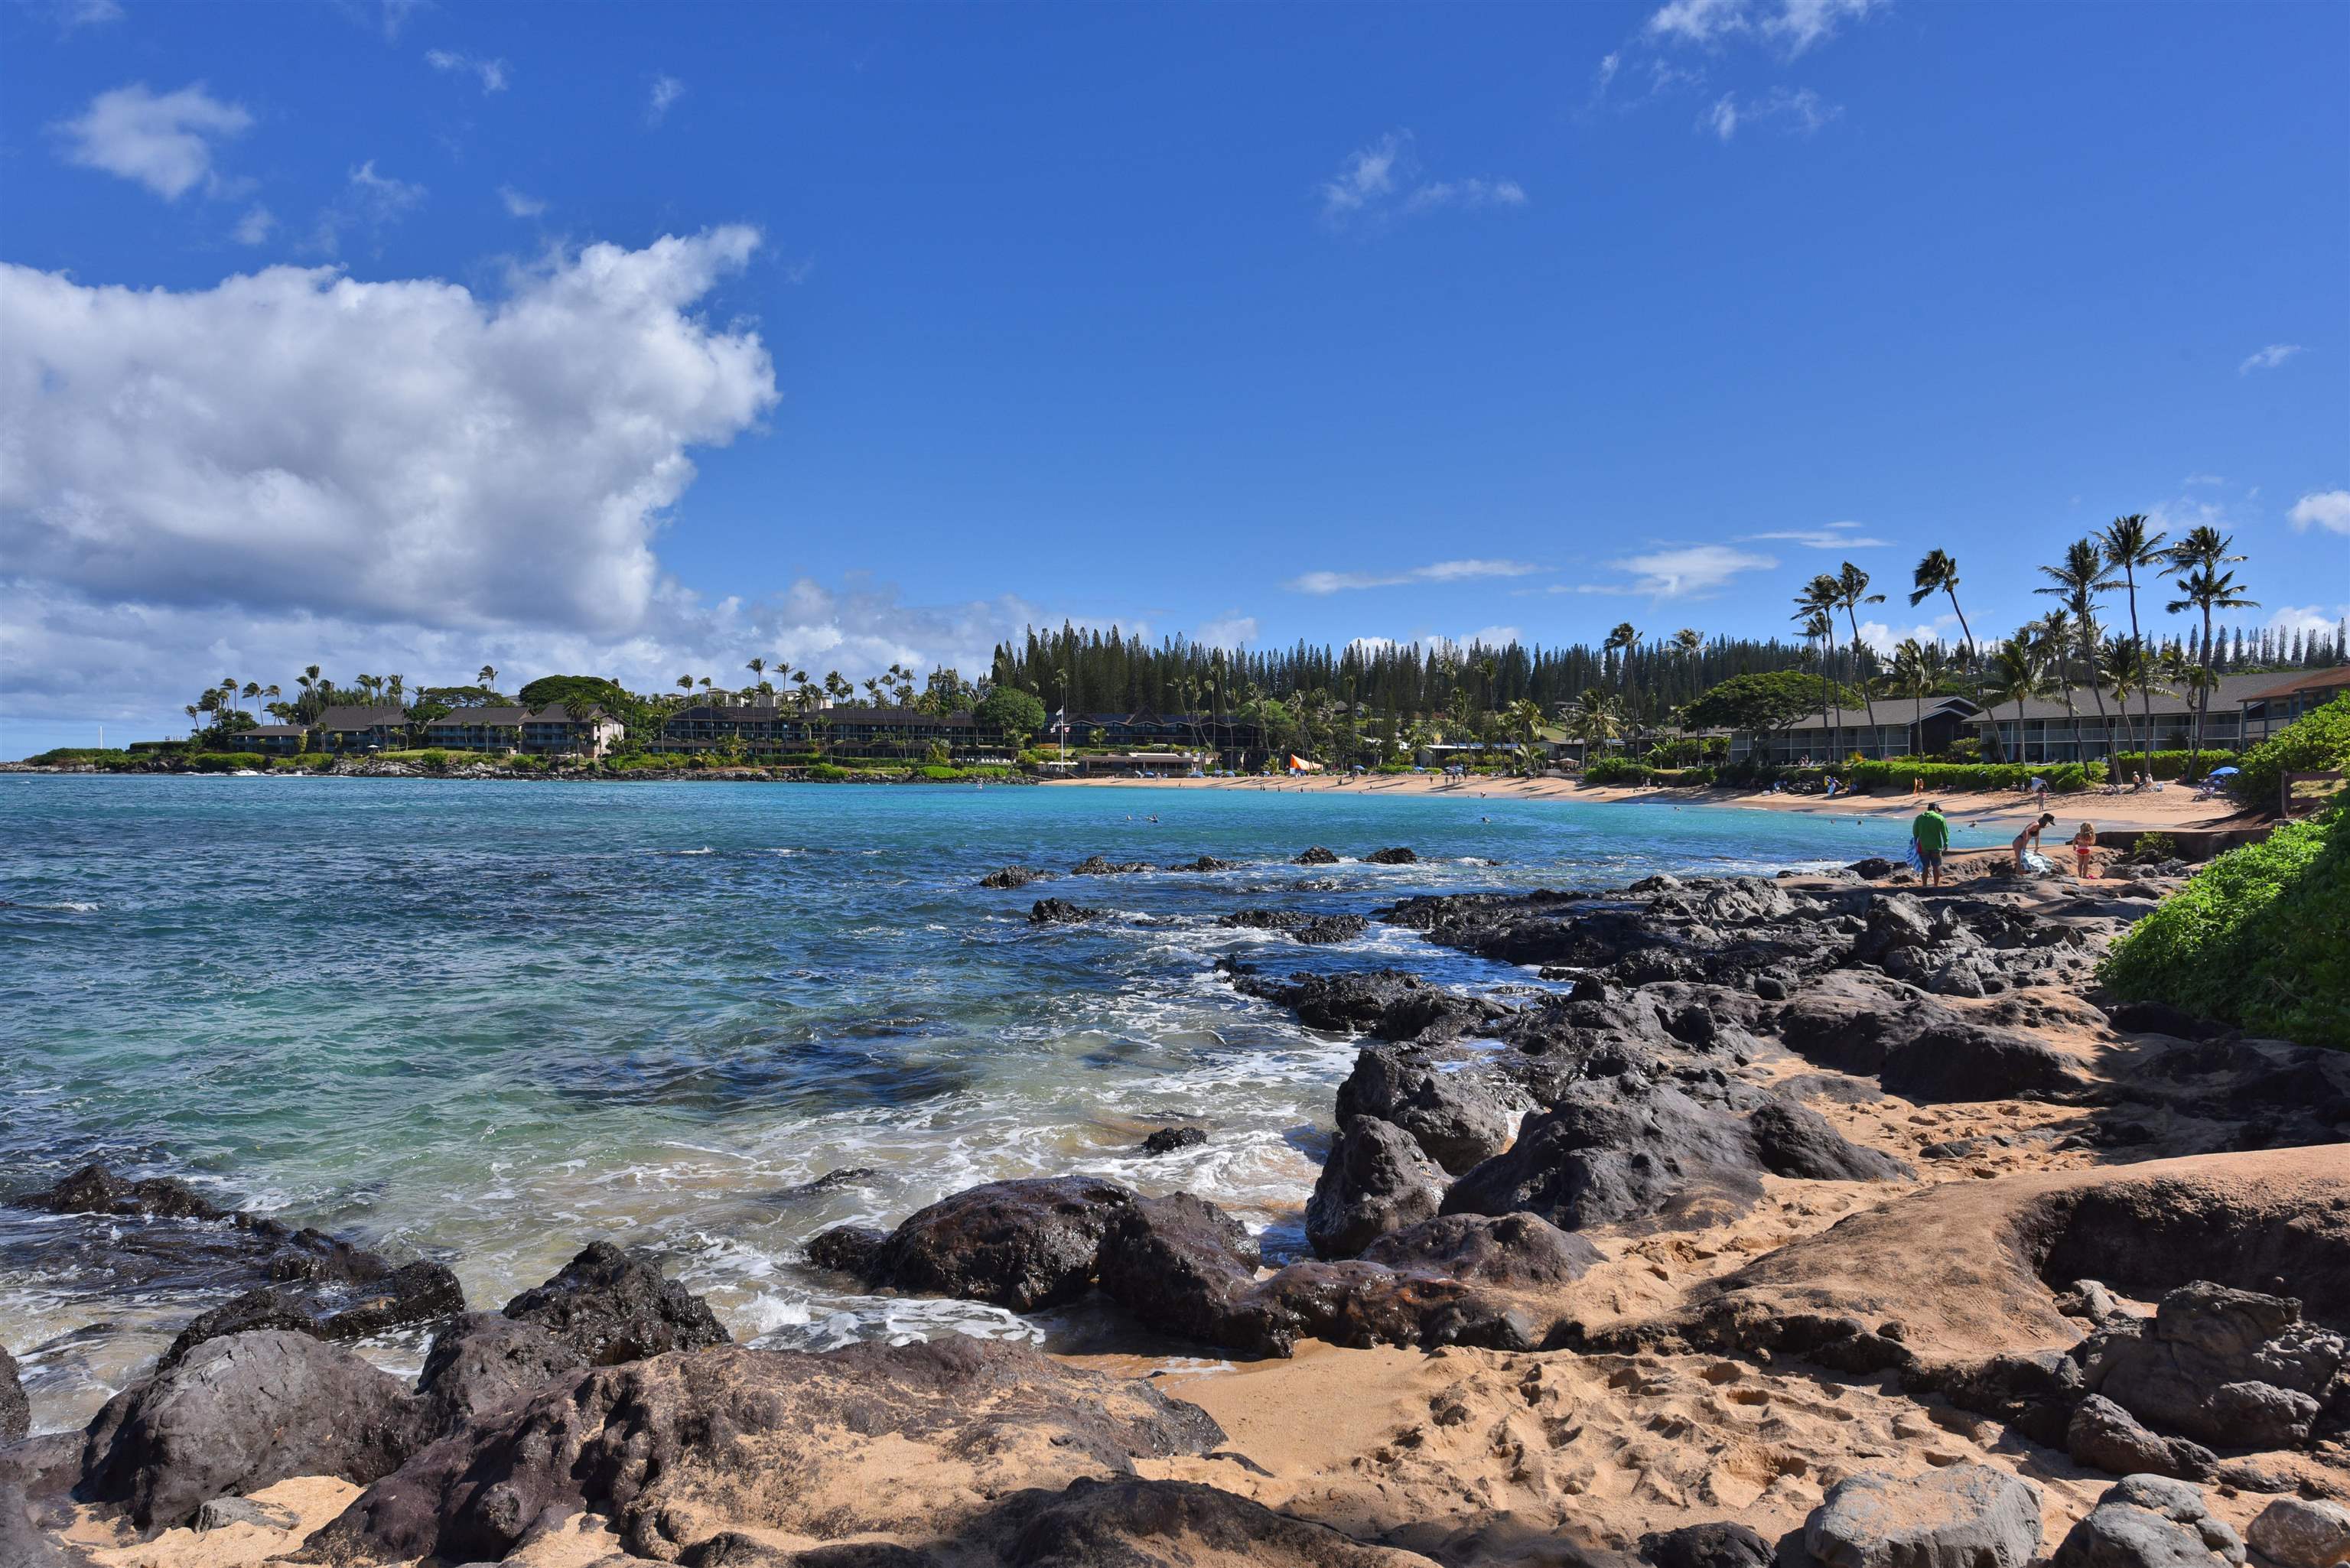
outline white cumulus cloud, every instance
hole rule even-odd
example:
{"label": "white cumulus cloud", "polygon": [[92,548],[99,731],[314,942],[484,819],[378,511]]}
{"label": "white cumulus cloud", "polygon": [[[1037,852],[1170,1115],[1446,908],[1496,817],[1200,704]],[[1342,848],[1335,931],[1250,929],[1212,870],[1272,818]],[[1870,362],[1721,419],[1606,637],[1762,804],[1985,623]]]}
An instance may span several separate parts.
{"label": "white cumulus cloud", "polygon": [[1236,649],[1257,640],[1260,634],[1258,618],[1235,612],[1202,623],[1194,632],[1191,640],[1201,647]]}
{"label": "white cumulus cloud", "polygon": [[1862,18],[1884,0],[1669,0],[1648,16],[1644,30],[1653,37],[1683,44],[1711,45],[1736,36],[1756,37],[1781,47],[1790,55],[1799,54],[1831,36],[1846,21]]}
{"label": "white cumulus cloud", "polygon": [[771,359],[754,332],[713,328],[692,307],[758,244],[754,230],[730,227],[630,250],[601,244],[517,275],[501,300],[433,279],[361,283],[327,268],[275,267],[190,293],[97,286],[18,265],[0,267],[0,551],[11,575],[101,603],[222,607],[462,629],[522,623],[619,637],[648,619],[660,582],[650,537],[694,474],[689,448],[731,441],[776,400]]}
{"label": "white cumulus cloud", "polygon": [[217,183],[213,170],[213,143],[241,134],[252,127],[253,116],[242,106],[213,98],[203,82],[197,82],[169,93],[156,94],[140,82],[99,93],[81,114],[53,128],[64,139],[66,161],[136,181],[167,200],[176,200],[199,183]]}
{"label": "white cumulus cloud", "polygon": [[1533,564],[1503,559],[1471,559],[1442,561],[1409,568],[1385,572],[1309,571],[1284,584],[1288,590],[1316,595],[1326,595],[1345,591],[1414,584],[1443,583],[1532,575],[1544,569]]}
{"label": "white cumulus cloud", "polygon": [[2254,370],[2277,368],[2294,356],[2303,351],[2303,346],[2295,344],[2277,343],[2265,346],[2250,355],[2239,366],[2239,376],[2246,375]]}
{"label": "white cumulus cloud", "polygon": [[2301,497],[2289,513],[2289,520],[2296,529],[2304,531],[2313,526],[2339,534],[2350,535],[2350,490],[2337,489],[2306,494]]}
{"label": "white cumulus cloud", "polygon": [[267,207],[255,204],[242,216],[233,231],[233,236],[239,244],[257,245],[265,242],[276,225],[276,219]]}
{"label": "white cumulus cloud", "polygon": [[504,90],[508,85],[508,66],[503,58],[485,58],[449,50],[436,48],[426,52],[425,60],[436,70],[451,74],[471,75],[477,78],[484,94],[492,94]]}

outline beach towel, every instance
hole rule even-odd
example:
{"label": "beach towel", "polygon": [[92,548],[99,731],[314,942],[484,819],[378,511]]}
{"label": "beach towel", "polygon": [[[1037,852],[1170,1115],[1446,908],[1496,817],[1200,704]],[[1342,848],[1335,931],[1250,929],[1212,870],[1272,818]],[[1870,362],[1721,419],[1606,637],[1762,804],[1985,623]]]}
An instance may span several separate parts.
{"label": "beach towel", "polygon": [[1913,837],[1908,843],[1906,853],[1906,861],[1911,872],[1920,877],[1924,876],[1926,867],[1917,842]]}
{"label": "beach towel", "polygon": [[2021,857],[2027,873],[2037,876],[2054,876],[2057,874],[2056,867],[2040,853],[2026,850]]}

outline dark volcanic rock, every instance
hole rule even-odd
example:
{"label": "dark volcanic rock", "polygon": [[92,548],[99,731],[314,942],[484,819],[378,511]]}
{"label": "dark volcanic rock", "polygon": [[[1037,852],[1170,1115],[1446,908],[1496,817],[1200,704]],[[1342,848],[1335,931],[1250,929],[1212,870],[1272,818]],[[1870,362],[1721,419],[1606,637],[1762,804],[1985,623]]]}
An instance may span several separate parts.
{"label": "dark volcanic rock", "polygon": [[508,1319],[537,1324],[577,1351],[590,1365],[608,1366],[667,1353],[730,1343],[731,1337],[703,1301],[664,1276],[656,1259],[641,1250],[624,1251],[608,1241],[591,1243],[546,1282],[516,1295],[503,1310]]}
{"label": "dark volcanic rock", "polygon": [[2350,1417],[2350,1386],[2341,1378],[2350,1353],[2343,1336],[2303,1323],[2299,1301],[2199,1282],[2166,1293],[2152,1322],[2101,1330],[2081,1346],[2088,1386],[2156,1430],[2175,1433],[2217,1448],[2264,1449],[2304,1445],[2328,1405]]}
{"label": "dark volcanic rock", "polygon": [[1981,1360],[1953,1364],[1911,1365],[1903,1369],[1903,1387],[1912,1395],[1937,1394],[1960,1408],[1993,1417],[2032,1440],[2052,1448],[2064,1448],[2070,1425],[2085,1391],[2078,1365],[2064,1352],[2043,1351],[2026,1354],[2001,1354]]}
{"label": "dark volcanic rock", "polygon": [[49,1189],[13,1199],[18,1206],[60,1214],[85,1213],[212,1220],[229,1219],[231,1212],[207,1200],[176,1178],[133,1179],[119,1177],[101,1163],[91,1162],[61,1179]]}
{"label": "dark volcanic rock", "polygon": [[1207,1141],[1207,1134],[1203,1129],[1194,1127],[1169,1127],[1155,1130],[1143,1140],[1142,1147],[1145,1152],[1153,1155],[1162,1155],[1201,1145]]}
{"label": "dark volcanic rock", "polygon": [[2181,1039],[2199,1041],[2215,1038],[2229,1032],[2226,1025],[2193,1016],[2166,1003],[2150,1001],[2126,1001],[2114,1003],[2106,1010],[2114,1028],[2126,1032],[2160,1033]]}
{"label": "dark volcanic rock", "polygon": [[1747,1119],[1764,1167],[1779,1176],[1818,1180],[1869,1181],[1909,1179],[1916,1173],[1906,1162],[1887,1153],[1849,1142],[1822,1115],[1795,1102],[1774,1098],[1757,1107]]}
{"label": "dark volcanic rock", "polygon": [[1605,1257],[1585,1238],[1561,1230],[1532,1213],[1513,1213],[1496,1217],[1476,1214],[1446,1214],[1377,1238],[1362,1251],[1361,1261],[1401,1271],[1417,1270],[1465,1282],[1491,1284],[1507,1289],[1535,1290],[1573,1282]]}
{"label": "dark volcanic rock", "polygon": [[1030,924],[1079,923],[1107,919],[1110,912],[1101,909],[1083,906],[1057,898],[1037,900],[1032,907],[1029,918]]}
{"label": "dark volcanic rock", "polygon": [[2029,1033],[1969,1020],[1913,987],[1847,971],[1825,976],[1782,1008],[1776,1021],[1783,1044],[1807,1060],[1847,1073],[1876,1075],[1886,1090],[1921,1103],[2058,1096],[2077,1092],[2084,1085],[2079,1069],[2068,1057]]}
{"label": "dark volcanic rock", "polygon": [[1398,1271],[1357,1260],[1294,1262],[1258,1284],[1254,1299],[1294,1327],[1296,1335],[1354,1348],[1388,1345],[1425,1348],[1453,1345],[1504,1350],[1531,1350],[1537,1335],[1519,1310],[1468,1283],[1414,1271]]}
{"label": "dark volcanic rock", "polygon": [[2200,1491],[2192,1485],[2157,1475],[2131,1475],[2102,1495],[2095,1508],[2067,1534],[2050,1559],[2053,1568],[2240,1568],[2246,1559],[2245,1543],[2231,1526],[2211,1514]]}
{"label": "dark volcanic rock", "polygon": [[198,1344],[230,1334],[266,1328],[299,1331],[330,1342],[347,1343],[464,1311],[463,1290],[452,1271],[438,1262],[421,1261],[398,1267],[369,1288],[351,1286],[330,1292],[300,1292],[281,1286],[257,1288],[195,1318],[175,1339],[158,1363],[163,1369],[178,1364]]}
{"label": "dark volcanic rock", "polygon": [[1041,869],[1011,864],[1002,867],[982,877],[979,887],[994,889],[1018,889],[1038,880],[1050,879],[1055,874]]}
{"label": "dark volcanic rock", "polygon": [[265,1331],[214,1339],[196,1347],[181,1365],[117,1397],[92,1422],[85,1452],[82,1493],[92,1501],[127,1503],[132,1521],[144,1530],[186,1524],[208,1498],[256,1490],[290,1477],[324,1474],[366,1484],[390,1473],[421,1444],[423,1433],[420,1405],[400,1382],[347,1351],[297,1332]]}
{"label": "dark volcanic rock", "polygon": [[1327,945],[1352,940],[1363,934],[1369,923],[1366,918],[1349,914],[1309,915],[1299,911],[1253,909],[1226,914],[1217,923],[1229,928],[1280,930],[1295,941],[1310,945]]}
{"label": "dark volcanic rock", "polygon": [[1143,861],[1121,862],[1111,862],[1099,855],[1094,855],[1072,868],[1070,876],[1103,876],[1137,874],[1153,871],[1157,868],[1150,863]]}
{"label": "dark volcanic rock", "polygon": [[1775,1560],[1773,1547],[1746,1525],[1725,1521],[1703,1523],[1642,1536],[1639,1553],[1659,1568],[1766,1568]]}
{"label": "dark volcanic rock", "polygon": [[1353,1116],[1371,1116],[1403,1127],[1430,1158],[1450,1173],[1458,1174],[1500,1152],[1509,1143],[1516,1119],[1492,1089],[1464,1071],[1449,1071],[1424,1054],[1393,1046],[1373,1046],[1359,1052],[1354,1069],[1337,1091],[1336,1110],[1341,1125]]}
{"label": "dark volcanic rock", "polygon": [[1331,850],[1318,846],[1309,847],[1293,857],[1293,864],[1307,866],[1331,865],[1338,863],[1339,857]]}
{"label": "dark volcanic rock", "polygon": [[1233,984],[1243,992],[1292,1009],[1307,1026],[1342,1033],[1367,1033],[1383,1040],[1442,1039],[1454,1036],[1505,1015],[1508,1010],[1496,1003],[1441,989],[1403,971],[1385,969],[1332,975],[1299,972],[1282,982],[1235,970]]}
{"label": "dark volcanic rock", "polygon": [[1255,1355],[1286,1355],[1296,1336],[1296,1326],[1254,1298],[1257,1254],[1243,1228],[1209,1202],[1180,1192],[1162,1199],[1139,1199],[1120,1214],[1099,1250],[1100,1289],[1140,1321],[1169,1333]]}
{"label": "dark volcanic rock", "polygon": [[12,1443],[25,1437],[30,1429],[29,1402],[21,1384],[18,1365],[5,1346],[0,1346],[0,1445]]}
{"label": "dark volcanic rock", "polygon": [[1165,869],[1177,872],[1213,872],[1235,869],[1238,863],[1219,859],[1203,854],[1190,862],[1170,864]]}
{"label": "dark volcanic rock", "polygon": [[416,1390],[425,1402],[427,1430],[434,1436],[446,1433],[475,1417],[511,1404],[561,1376],[588,1365],[579,1349],[534,1323],[514,1320],[498,1314],[474,1313],[446,1324],[432,1340]]}
{"label": "dark volcanic rock", "polygon": [[1374,851],[1362,857],[1366,863],[1382,865],[1407,865],[1419,863],[1419,857],[1414,850],[1407,846],[1393,846]]}
{"label": "dark volcanic rock", "polygon": [[1868,1472],[1837,1482],[1804,1527],[1803,1544],[1812,1556],[1835,1568],[2022,1568],[2035,1557],[2042,1538],[2040,1487],[2029,1481],[1981,1464],[1960,1464],[1907,1478]]}
{"label": "dark volcanic rock", "polygon": [[806,1249],[809,1263],[816,1267],[868,1279],[873,1273],[881,1247],[888,1240],[887,1232],[869,1227],[848,1225],[828,1229],[811,1239]]}
{"label": "dark volcanic rock", "polygon": [[1398,1561],[1396,1554],[1357,1542],[1328,1526],[1297,1519],[1217,1489],[1195,1482],[1124,1478],[1107,1480],[1079,1480],[1060,1493],[1023,1492],[1007,1501],[985,1527],[989,1534],[1007,1537],[999,1560],[1008,1568],[1170,1568],[1198,1562],[1203,1551],[1219,1562],[1243,1562],[1266,1568],[1388,1568]]}
{"label": "dark volcanic rock", "polygon": [[1410,1134],[1391,1123],[1359,1115],[1344,1122],[1318,1179],[1305,1212],[1305,1234],[1316,1255],[1326,1259],[1353,1257],[1377,1237],[1435,1216],[1443,1194],[1443,1170],[1427,1158]]}
{"label": "dark volcanic rock", "polygon": [[[727,1515],[820,1540],[881,1532],[920,1535],[960,1524],[961,1501],[1015,1477],[1052,1489],[1086,1476],[1130,1474],[1133,1457],[1201,1453],[1224,1440],[1212,1419],[1142,1382],[1119,1381],[1058,1363],[1024,1345],[950,1335],[899,1347],[867,1342],[821,1355],[727,1347],[586,1371],[434,1445],[371,1488],[306,1544],[305,1556],[330,1565],[437,1555],[452,1563],[502,1560],[543,1517],[585,1511],[607,1515],[631,1554],[677,1561],[719,1532]],[[873,1482],[912,1469],[937,1484],[919,1490]]]}
{"label": "dark volcanic rock", "polygon": [[1742,1212],[1760,1196],[1759,1163],[1749,1132],[1738,1118],[1696,1101],[1679,1089],[1629,1075],[1575,1085],[1555,1110],[1527,1119],[1514,1146],[1461,1176],[1443,1197],[1443,1213],[1502,1214],[1524,1210],[1569,1231],[1655,1216],[1680,1228],[1709,1223]]}
{"label": "dark volcanic rock", "polygon": [[1869,857],[1850,865],[1845,868],[1853,875],[1866,880],[1881,880],[1890,877],[1903,868],[1901,864],[1882,857]]}
{"label": "dark volcanic rock", "polygon": [[2151,1474],[2191,1480],[2204,1480],[2217,1469],[2217,1459],[2210,1450],[2186,1439],[2163,1437],[2147,1429],[2124,1408],[2101,1396],[2090,1395],[2075,1410],[2065,1434],[2065,1449],[2074,1463],[2120,1475]]}
{"label": "dark volcanic rock", "polygon": [[963,1190],[918,1211],[899,1225],[877,1251],[868,1278],[902,1291],[986,1301],[1021,1312],[1066,1303],[1082,1295],[1091,1283],[1103,1239],[1136,1198],[1132,1191],[1114,1182],[1069,1177],[1006,1180]]}

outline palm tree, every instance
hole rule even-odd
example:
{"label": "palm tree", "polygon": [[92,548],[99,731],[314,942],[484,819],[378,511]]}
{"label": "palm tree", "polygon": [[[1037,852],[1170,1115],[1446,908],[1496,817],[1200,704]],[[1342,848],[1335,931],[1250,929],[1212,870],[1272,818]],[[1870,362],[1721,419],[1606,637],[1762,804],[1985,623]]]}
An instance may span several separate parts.
{"label": "palm tree", "polygon": [[1926,649],[1914,638],[1902,640],[1895,649],[1889,673],[1889,690],[1896,695],[1908,695],[1913,701],[1912,744],[1922,739],[1922,698],[1933,690],[1933,679],[1929,669],[1929,658]]}
{"label": "palm tree", "polygon": [[1841,750],[1840,702],[1837,721],[1829,718],[1829,696],[1835,649],[1832,617],[1843,590],[1840,578],[1822,573],[1812,578],[1795,600],[1797,607],[1794,617],[1806,638],[1821,639],[1825,650],[1822,664],[1822,716],[1824,725],[1833,726],[1826,748],[1832,755]]}
{"label": "palm tree", "polygon": [[485,663],[477,673],[477,683],[485,689],[494,691],[494,682],[498,672],[494,667]]}
{"label": "palm tree", "polygon": [[[2049,612],[2025,630],[2035,639],[2043,658],[2052,670],[2055,686],[2061,691],[2068,716],[2068,733],[2074,736],[2077,752],[2077,713],[2070,671],[2075,635],[2070,611],[2060,607]],[[2043,736],[2043,761],[2048,759]]]}
{"label": "palm tree", "polygon": [[1569,736],[1583,744],[1583,762],[1587,765],[1593,742],[1603,743],[1621,734],[1623,723],[1617,700],[1601,688],[1586,688],[1573,702],[1560,705],[1559,715]]}
{"label": "palm tree", "polygon": [[762,682],[767,661],[762,657],[754,657],[746,663],[745,668],[754,675],[754,684]]}
{"label": "palm tree", "polygon": [[1955,558],[1938,548],[1929,551],[1918,563],[1913,573],[1913,590],[1908,597],[1913,607],[1938,591],[1947,595],[1960,622],[1968,661],[1970,666],[1976,661],[1976,651],[1966,619],[1956,597],[1956,588],[1960,585]]}
{"label": "palm tree", "polygon": [[198,703],[183,704],[183,712],[187,715],[192,726],[192,737],[201,732],[203,727],[202,720],[203,710]]}
{"label": "palm tree", "polygon": [[[2131,639],[2141,673],[2150,673],[2153,668],[2140,628],[2136,601],[2135,572],[2141,567],[2158,567],[2168,559],[2162,545],[2166,536],[2161,531],[2150,529],[2149,520],[2143,514],[2131,514],[2115,519],[2103,532],[2101,536],[2107,565],[2124,571],[2131,620]],[[2142,727],[2151,771],[2151,686],[2140,685]]]}
{"label": "palm tree", "polygon": [[2005,639],[1991,656],[1987,679],[1981,690],[1986,705],[1993,711],[2001,703],[2012,701],[2016,704],[2018,762],[2029,762],[2023,744],[2023,703],[2045,691],[2046,675],[2031,637],[2021,633]]}
{"label": "palm tree", "polygon": [[1880,604],[1886,601],[1884,594],[1867,595],[1870,576],[1853,563],[1845,561],[1836,578],[1837,591],[1835,604],[1846,611],[1851,636],[1850,647],[1856,684],[1860,685],[1873,741],[1881,752],[1881,740],[1877,737],[1872,698],[1860,672],[1861,645],[1856,624],[1856,606],[1863,604]]}
{"label": "palm tree", "polygon": [[2191,608],[2199,610],[2202,620],[2201,650],[2198,665],[2199,674],[2190,684],[2198,699],[2190,774],[2199,762],[2210,693],[2218,683],[2213,663],[2213,615],[2216,610],[2260,607],[2222,566],[2244,561],[2245,556],[2230,554],[2233,540],[2208,524],[2191,529],[2172,550],[2170,572],[2178,575],[2181,597],[2167,604],[2166,612],[2175,614]]}
{"label": "palm tree", "polygon": [[[2168,694],[2171,690],[2165,680],[2158,662],[2136,638],[2126,640],[2116,638],[2107,639],[2103,649],[2104,680],[2126,715],[2128,698],[2137,694],[2149,711],[2152,694]],[[2151,760],[2153,742],[2149,717],[2142,742],[2145,771],[2149,777],[2154,768]]]}
{"label": "palm tree", "polygon": [[681,701],[690,701],[693,685],[693,678],[689,674],[683,674],[677,678],[674,682],[683,695]]}
{"label": "palm tree", "polygon": [[1511,703],[1502,715],[1503,729],[1518,748],[1522,762],[1529,762],[1534,742],[1538,739],[1544,715],[1539,706],[1529,699],[1521,698]]}
{"label": "palm tree", "polygon": [[2086,681],[2095,700],[2109,758],[2115,753],[2116,744],[2112,724],[2105,705],[2104,686],[2100,679],[2098,641],[2102,631],[2095,615],[2095,597],[2115,586],[2104,551],[2096,538],[2085,538],[2070,545],[2062,566],[2039,567],[2041,574],[2052,580],[2052,585],[2034,589],[2038,594],[2057,596],[2073,617]]}

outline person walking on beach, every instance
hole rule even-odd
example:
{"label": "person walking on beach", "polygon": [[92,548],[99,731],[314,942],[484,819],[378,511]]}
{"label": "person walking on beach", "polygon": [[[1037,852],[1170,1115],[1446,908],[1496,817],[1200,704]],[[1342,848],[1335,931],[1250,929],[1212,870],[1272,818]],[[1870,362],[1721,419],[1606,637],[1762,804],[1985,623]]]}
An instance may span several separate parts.
{"label": "person walking on beach", "polygon": [[1942,860],[1949,846],[1950,826],[1942,813],[1940,802],[1933,802],[1913,821],[1912,839],[1920,864],[1923,884],[1929,888],[1939,887]]}

